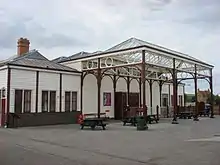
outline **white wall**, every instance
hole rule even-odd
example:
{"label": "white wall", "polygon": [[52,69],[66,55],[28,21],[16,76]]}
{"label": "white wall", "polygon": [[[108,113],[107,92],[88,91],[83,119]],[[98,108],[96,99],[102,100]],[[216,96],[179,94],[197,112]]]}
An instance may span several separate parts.
{"label": "white wall", "polygon": [[137,80],[133,79],[132,81],[131,79],[130,86],[130,92],[133,93],[131,92],[138,93],[139,93],[139,82]]}
{"label": "white wall", "polygon": [[0,89],[4,87],[6,90],[7,84],[7,72],[8,74],[7,69],[2,69],[4,70],[0,70]]}
{"label": "white wall", "polygon": [[[98,108],[97,103],[97,82],[96,77],[90,74],[86,76],[84,80],[83,91],[83,112],[84,114],[91,113],[97,113]],[[107,76],[106,76],[102,79],[101,90],[101,112],[105,112],[106,110],[110,110],[110,111],[107,115],[110,117],[114,117],[114,95],[113,82],[111,78]],[[124,78],[119,78],[116,85],[116,92],[127,92],[127,86],[126,82]],[[103,103],[103,93],[106,92],[111,93],[111,106],[104,106]],[[132,80],[130,86],[130,92],[139,92],[139,85],[137,81],[136,80]]]}
{"label": "white wall", "polygon": [[169,84],[163,84],[162,87],[162,93],[167,94],[169,93]]}
{"label": "white wall", "polygon": [[89,74],[85,76],[83,83],[83,112],[84,114],[91,113],[97,113],[98,108],[97,103],[97,81],[95,76],[91,74]]}
{"label": "white wall", "polygon": [[[59,89],[60,77],[59,73],[53,73],[43,72],[39,72],[39,86],[38,93],[39,91],[38,96],[39,96],[38,99],[39,100],[38,105],[38,112],[42,112],[42,91],[56,91],[56,112],[59,112]],[[64,98],[62,95],[62,112],[64,108],[63,107]]]}
{"label": "white wall", "polygon": [[156,107],[157,105],[160,106],[160,97],[159,84],[156,82],[154,82],[152,86],[152,98],[153,102],[152,109],[153,114],[156,114]]}
{"label": "white wall", "polygon": [[[25,70],[17,69],[11,69],[11,86],[10,93],[11,91],[10,100],[10,112],[14,112],[14,107],[15,89],[25,89],[32,90],[31,107],[31,112],[35,112],[36,98],[36,71]],[[41,108],[42,102],[42,91],[44,90],[48,91],[53,90],[51,91],[56,91],[56,112],[59,112],[59,97],[60,73],[56,73],[39,71],[39,78],[38,99],[38,112],[42,112]],[[76,91],[78,94],[78,102],[77,109],[80,110],[80,75],[73,75],[66,73],[62,73],[63,82],[62,83],[62,111],[66,111],[64,109],[64,101],[65,91]]]}
{"label": "white wall", "polygon": [[[97,113],[98,109],[98,97],[97,84],[97,80],[95,76],[91,74],[87,74],[85,78],[83,84],[83,113],[86,114],[93,113]],[[110,117],[114,117],[114,98],[113,83],[111,78],[107,76],[106,76],[102,79],[101,86],[101,91],[100,95],[101,103],[101,113],[107,111],[105,110],[110,110],[110,111],[107,115]],[[103,103],[103,94],[104,92],[111,93],[111,106],[104,106]]]}
{"label": "white wall", "polygon": [[117,81],[116,88],[116,92],[127,92],[127,84],[125,79],[123,78],[119,78]]}
{"label": "white wall", "polygon": [[15,90],[18,89],[24,89],[31,90],[31,111],[35,112],[35,99],[36,93],[35,89],[36,85],[36,71],[19,70],[15,69],[11,69],[11,76],[10,93],[10,112],[14,113],[14,108],[15,94]]}
{"label": "white wall", "polygon": [[[40,72],[39,75],[39,98],[38,108],[39,112],[41,112],[41,108],[42,102],[41,103],[42,97],[42,92],[43,90],[52,91],[56,91],[56,112],[59,112],[60,110],[59,104],[60,96],[60,90],[59,92],[60,86],[60,73],[54,73],[44,72]],[[63,73],[62,76],[62,107],[61,112],[64,112],[65,110],[65,91],[76,92],[77,92],[78,97],[77,98],[77,110],[80,110],[80,83],[81,85],[80,75],[76,75],[66,74]]]}
{"label": "white wall", "polygon": [[[150,86],[148,82],[146,81],[145,85],[146,83],[146,88],[145,86],[146,90],[146,103],[148,110],[148,112],[146,113],[150,114]],[[142,98],[143,98],[143,97],[142,96]]]}
{"label": "white wall", "polygon": [[[0,70],[0,91],[3,87],[5,90],[6,98],[7,96],[7,92],[6,94],[7,90],[7,76],[8,70],[7,69],[4,69]],[[2,111],[1,102],[0,103],[0,127],[1,125],[1,121],[2,113],[1,115]],[[7,107],[6,107],[5,106],[4,112],[6,112]],[[7,106],[7,103],[6,105]]]}
{"label": "white wall", "polygon": [[[183,84],[179,84],[178,87],[177,96],[178,94],[177,102],[179,106],[179,95],[182,95],[182,101],[184,106],[184,85]],[[162,87],[162,94],[169,94],[169,84],[164,84]],[[171,103],[172,103],[171,100],[171,95],[173,95],[173,86],[174,85],[170,84],[170,97],[169,95],[170,104],[168,105],[172,106]]]}
{"label": "white wall", "polygon": [[[178,96],[181,95],[182,95],[182,102],[184,106],[184,85],[183,84],[179,84],[178,89]],[[179,96],[178,98],[178,106],[179,104]]]}
{"label": "white wall", "polygon": [[[70,75],[66,74],[63,74],[62,79],[63,77],[62,81],[63,79],[62,86],[62,111],[65,111],[64,106],[65,108],[65,91],[68,91],[77,92],[77,110],[79,111],[81,110],[80,103],[80,98],[81,92],[80,94],[81,81],[81,77],[79,76]],[[59,104],[59,101],[58,102]]]}
{"label": "white wall", "polygon": [[71,61],[62,63],[64,65],[75,69],[79,71],[82,71],[82,62],[76,62]]}
{"label": "white wall", "polygon": [[[93,113],[97,113],[98,108],[97,103],[97,82],[96,77],[90,74],[85,77],[84,81],[83,90],[83,112],[84,114]],[[101,112],[105,112],[105,110],[110,110],[110,114],[106,114],[111,117],[114,117],[114,98],[113,83],[111,78],[107,76],[106,76],[102,79],[101,90]],[[152,113],[156,115],[156,106],[161,104],[160,103],[160,99],[159,84],[156,82],[154,82],[152,88],[152,100],[153,98],[152,105]],[[127,92],[127,86],[126,82],[124,78],[119,78],[116,85],[116,92]],[[107,92],[111,93],[111,106],[103,106],[103,92]],[[146,82],[146,103],[148,107],[148,114],[150,114],[150,87],[148,82]],[[130,86],[130,92],[139,92],[139,84],[136,80],[132,80]],[[169,86],[168,84],[164,84],[162,88],[162,93],[164,93],[168,94],[169,92]],[[179,95],[183,93],[180,93],[183,91],[182,87],[179,87]],[[172,85],[171,83],[170,92],[172,95]]]}
{"label": "white wall", "polygon": [[[102,79],[101,90],[101,112],[105,112],[105,110],[110,110],[110,111],[107,115],[110,117],[114,117],[114,95],[113,82],[111,78],[107,76],[106,76]],[[106,92],[111,93],[111,106],[104,106],[103,101],[103,93]]]}

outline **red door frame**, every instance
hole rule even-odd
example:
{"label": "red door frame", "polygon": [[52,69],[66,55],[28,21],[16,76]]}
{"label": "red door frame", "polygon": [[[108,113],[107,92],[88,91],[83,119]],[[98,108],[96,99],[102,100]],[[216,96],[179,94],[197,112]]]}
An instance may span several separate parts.
{"label": "red door frame", "polygon": [[0,100],[2,104],[1,103],[2,108],[1,106],[2,111],[1,116],[1,126],[4,126],[6,118],[6,113],[5,104],[6,100],[7,99],[3,98]]}

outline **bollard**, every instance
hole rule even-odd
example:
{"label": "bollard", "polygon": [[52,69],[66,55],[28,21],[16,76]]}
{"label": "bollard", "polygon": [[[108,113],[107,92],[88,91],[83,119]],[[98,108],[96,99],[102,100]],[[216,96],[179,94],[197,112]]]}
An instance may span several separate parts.
{"label": "bollard", "polygon": [[157,119],[159,122],[159,106],[157,104],[156,109],[156,113]]}

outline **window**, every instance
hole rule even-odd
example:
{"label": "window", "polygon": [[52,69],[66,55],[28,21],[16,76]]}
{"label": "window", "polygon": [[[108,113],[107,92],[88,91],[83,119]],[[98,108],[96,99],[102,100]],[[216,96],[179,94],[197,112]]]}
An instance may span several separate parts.
{"label": "window", "polygon": [[70,111],[70,94],[72,93],[68,92],[65,92],[65,111]]}
{"label": "window", "polygon": [[42,112],[55,112],[56,110],[56,91],[42,91]]}
{"label": "window", "polygon": [[24,113],[30,113],[31,111],[31,95],[32,91],[30,90],[23,90],[19,89],[21,90],[16,89],[15,92],[14,112],[19,114],[23,112]]}
{"label": "window", "polygon": [[166,103],[168,103],[168,99],[167,98],[163,98],[162,102],[162,106],[165,107],[167,107],[168,104]]}
{"label": "window", "polygon": [[181,95],[179,95],[179,105],[182,106],[183,106],[183,96]]}
{"label": "window", "polygon": [[163,107],[167,107],[168,105],[168,94],[162,94],[162,105]]}
{"label": "window", "polygon": [[48,91],[42,91],[42,112],[48,112]]}
{"label": "window", "polygon": [[2,90],[2,98],[5,98],[6,96],[6,91],[4,87]]}
{"label": "window", "polygon": [[171,106],[174,106],[174,98],[172,94],[171,97]]}
{"label": "window", "polygon": [[77,109],[77,92],[72,92],[72,111],[76,111]]}
{"label": "window", "polygon": [[73,92],[66,91],[65,94],[65,110],[66,112],[73,111],[77,111],[77,92],[75,91],[71,91]]}
{"label": "window", "polygon": [[50,112],[55,112],[56,108],[56,91],[50,91]]}
{"label": "window", "polygon": [[24,113],[30,113],[31,111],[31,90],[24,90]]}

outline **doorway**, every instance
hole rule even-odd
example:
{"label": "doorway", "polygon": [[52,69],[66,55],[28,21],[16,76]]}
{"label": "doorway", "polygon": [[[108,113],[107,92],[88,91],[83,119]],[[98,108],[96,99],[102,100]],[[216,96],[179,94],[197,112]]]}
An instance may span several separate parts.
{"label": "doorway", "polygon": [[116,92],[115,95],[115,105],[114,109],[115,113],[115,120],[119,120],[123,119],[123,112],[127,104],[127,100],[126,93],[124,92]]}
{"label": "doorway", "polygon": [[6,117],[6,105],[5,107],[6,103],[5,105],[6,101],[5,96],[5,91],[4,87],[1,91],[0,89],[0,125],[3,126],[4,126]]}
{"label": "doorway", "polygon": [[[115,113],[115,118],[116,120],[120,120],[124,118],[125,109],[127,105],[127,93],[125,92],[116,92],[115,95],[115,105],[114,109]],[[130,101],[129,106],[132,107],[139,107],[139,93],[129,93],[129,103]]]}
{"label": "doorway", "polygon": [[2,126],[2,103],[1,90],[0,91],[0,126]]}

